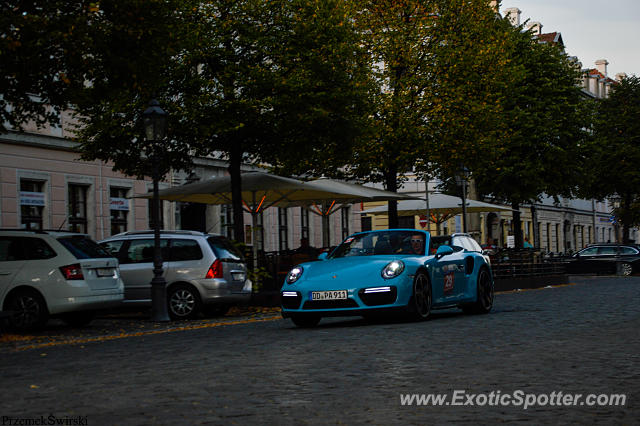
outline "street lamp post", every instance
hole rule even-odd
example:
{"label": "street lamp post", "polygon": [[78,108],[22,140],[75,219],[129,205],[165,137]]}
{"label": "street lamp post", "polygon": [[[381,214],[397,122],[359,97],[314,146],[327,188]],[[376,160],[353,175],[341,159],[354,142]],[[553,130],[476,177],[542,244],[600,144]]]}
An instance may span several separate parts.
{"label": "street lamp post", "polygon": [[152,150],[151,157],[153,170],[152,174],[153,186],[153,206],[152,213],[154,236],[153,278],[151,282],[152,314],[152,321],[163,322],[169,321],[166,296],[166,281],[163,275],[163,262],[160,244],[160,205],[158,184],[160,177],[159,166],[159,157],[162,143],[166,134],[166,128],[167,114],[159,105],[156,99],[151,99],[149,106],[143,113],[143,121],[146,138],[152,145]]}
{"label": "street lamp post", "polygon": [[462,218],[463,232],[465,233],[467,232],[466,207],[467,187],[467,183],[470,173],[468,169],[463,166],[460,171],[460,174],[456,176],[456,180],[458,184],[462,187]]}

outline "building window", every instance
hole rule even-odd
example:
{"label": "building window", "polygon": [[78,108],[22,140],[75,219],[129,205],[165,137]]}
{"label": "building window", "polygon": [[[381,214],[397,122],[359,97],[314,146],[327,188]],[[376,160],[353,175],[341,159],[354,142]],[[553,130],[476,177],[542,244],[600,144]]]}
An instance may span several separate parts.
{"label": "building window", "polygon": [[372,217],[370,216],[362,216],[361,219],[361,229],[363,232],[366,231],[371,231],[372,229]]}
{"label": "building window", "polygon": [[303,207],[301,207],[301,239],[304,238],[309,239],[309,211]]}
{"label": "building window", "polygon": [[20,200],[21,222],[21,228],[26,229],[41,230],[43,227],[43,213],[45,202],[44,191],[43,193],[44,182],[40,181],[26,180],[20,180]]}
{"label": "building window", "polygon": [[110,187],[110,206],[111,228],[111,235],[115,235],[127,231],[127,221],[129,209],[129,201],[127,198],[128,192],[128,188]]}
{"label": "building window", "polygon": [[278,208],[278,219],[279,241],[279,250],[281,251],[288,250],[288,229],[287,212],[287,208]]}
{"label": "building window", "polygon": [[[413,216],[399,216],[398,219],[398,227],[404,229],[415,229],[415,217]],[[459,220],[460,220],[459,216],[457,219],[456,225],[460,224]]]}
{"label": "building window", "polygon": [[87,186],[70,184],[68,188],[68,215],[69,229],[74,232],[87,233]]}
{"label": "building window", "polygon": [[[154,214],[155,202],[156,201],[152,198],[148,200],[148,226],[150,230],[155,229]],[[163,200],[159,200],[160,207],[159,214],[159,219],[160,229],[164,228],[163,223],[164,225],[164,215]],[[176,215],[177,219],[176,223],[180,223],[179,217],[180,211],[179,207],[175,210],[177,211]]]}
{"label": "building window", "polygon": [[231,205],[221,205],[221,214],[220,218],[221,228],[221,233],[227,237],[233,239],[233,210]]}
{"label": "building window", "polygon": [[264,220],[262,211],[260,211],[257,216],[257,220],[255,234],[255,239],[254,244],[256,244],[258,250],[264,250],[264,235],[263,220]]}
{"label": "building window", "polygon": [[342,207],[341,210],[341,220],[342,240],[343,240],[350,235],[349,230],[350,208],[348,207]]}

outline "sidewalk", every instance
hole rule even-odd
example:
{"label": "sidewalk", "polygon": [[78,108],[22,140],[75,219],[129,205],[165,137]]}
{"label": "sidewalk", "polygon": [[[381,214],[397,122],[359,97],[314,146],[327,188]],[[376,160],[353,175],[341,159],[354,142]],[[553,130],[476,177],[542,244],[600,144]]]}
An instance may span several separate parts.
{"label": "sidewalk", "polygon": [[46,327],[42,330],[26,334],[13,334],[9,329],[0,335],[0,353],[32,349],[43,349],[48,347],[66,344],[82,345],[88,343],[131,337],[229,325],[274,320],[282,318],[279,307],[240,306],[231,308],[225,316],[187,321],[174,321],[158,323],[150,320],[150,311],[146,310],[124,311],[114,312],[100,315],[87,326],[79,328],[72,327],[57,319],[50,319]]}

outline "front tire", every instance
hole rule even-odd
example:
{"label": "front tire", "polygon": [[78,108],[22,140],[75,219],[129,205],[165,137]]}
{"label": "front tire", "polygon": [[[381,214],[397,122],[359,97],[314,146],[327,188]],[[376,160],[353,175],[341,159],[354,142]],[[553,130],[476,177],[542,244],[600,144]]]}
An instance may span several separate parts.
{"label": "front tire", "polygon": [[311,328],[317,326],[321,319],[321,316],[311,315],[292,315],[291,318],[292,322],[297,326],[303,328]]}
{"label": "front tire", "polygon": [[19,332],[24,332],[42,329],[48,320],[49,314],[45,301],[41,295],[35,291],[26,289],[20,290],[11,295],[6,305],[6,310],[13,311],[13,315],[9,319],[9,324],[11,328]]}
{"label": "front tire", "polygon": [[414,278],[413,287],[413,295],[409,303],[408,309],[412,318],[413,319],[419,321],[426,320],[430,315],[432,304],[432,290],[430,281],[427,275],[422,272],[418,272]]}
{"label": "front tire", "polygon": [[193,287],[186,285],[176,285],[169,290],[168,297],[168,313],[172,320],[187,320],[195,318],[201,310],[201,303],[199,294]]}
{"label": "front tire", "polygon": [[633,267],[630,263],[623,262],[620,266],[620,271],[623,276],[628,276],[632,275],[633,271]]}
{"label": "front tire", "polygon": [[476,302],[463,308],[465,313],[476,314],[485,314],[490,312],[492,308],[494,299],[494,285],[488,270],[484,268],[479,271],[477,286],[477,298]]}

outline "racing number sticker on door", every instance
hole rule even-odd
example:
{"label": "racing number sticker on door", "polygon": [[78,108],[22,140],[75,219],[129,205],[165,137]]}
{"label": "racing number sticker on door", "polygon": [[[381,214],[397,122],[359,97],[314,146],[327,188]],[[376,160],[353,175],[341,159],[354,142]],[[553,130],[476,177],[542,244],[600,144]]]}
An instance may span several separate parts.
{"label": "racing number sticker on door", "polygon": [[454,286],[454,272],[451,272],[444,275],[444,284],[443,291],[445,295],[447,295],[453,292]]}

